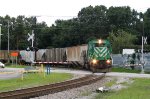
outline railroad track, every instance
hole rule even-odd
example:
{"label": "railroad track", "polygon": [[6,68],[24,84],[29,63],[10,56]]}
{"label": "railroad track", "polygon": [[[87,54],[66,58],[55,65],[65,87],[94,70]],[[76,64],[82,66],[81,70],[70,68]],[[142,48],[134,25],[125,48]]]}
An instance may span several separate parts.
{"label": "railroad track", "polygon": [[0,99],[27,99],[31,98],[45,95],[50,94],[51,94],[62,91],[74,88],[81,87],[81,86],[90,84],[95,82],[101,79],[106,75],[104,74],[100,75],[102,76],[91,75],[87,75],[87,76],[76,79],[66,81],[58,83],[52,84],[41,86],[30,88],[18,90],[11,91],[5,92],[1,92],[0,95]]}

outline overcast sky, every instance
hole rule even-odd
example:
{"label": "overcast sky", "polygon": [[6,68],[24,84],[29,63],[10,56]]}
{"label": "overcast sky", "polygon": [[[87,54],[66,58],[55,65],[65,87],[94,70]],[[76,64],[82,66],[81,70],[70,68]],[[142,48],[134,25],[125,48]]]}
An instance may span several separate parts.
{"label": "overcast sky", "polygon": [[76,17],[78,13],[81,9],[90,5],[94,6],[97,5],[105,5],[107,8],[111,6],[129,6],[133,9],[137,10],[139,12],[145,12],[147,8],[150,8],[150,0],[0,0],[0,16],[10,15],[11,17],[15,17],[19,15],[24,15],[27,17],[33,16],[37,16],[38,22],[45,21],[49,25],[53,24],[56,19],[67,19],[71,18]]}

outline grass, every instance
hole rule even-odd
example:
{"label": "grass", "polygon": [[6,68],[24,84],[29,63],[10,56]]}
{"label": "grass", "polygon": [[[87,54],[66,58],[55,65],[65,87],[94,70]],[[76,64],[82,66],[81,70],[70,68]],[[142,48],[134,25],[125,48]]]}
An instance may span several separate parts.
{"label": "grass", "polygon": [[47,84],[52,83],[59,82],[69,79],[73,77],[71,74],[65,73],[51,73],[50,75],[46,75],[44,78],[43,74],[37,73],[26,73],[28,74],[24,74],[24,78],[22,81],[21,78],[12,79],[6,80],[0,80],[0,92],[12,90],[24,88],[36,86]]}
{"label": "grass", "polygon": [[150,79],[144,79],[136,78],[135,80],[134,78],[134,83],[131,84],[128,88],[120,90],[121,91],[118,91],[114,92],[116,91],[111,91],[107,93],[100,93],[94,98],[97,99],[149,99],[150,95],[149,92],[150,94]]}
{"label": "grass", "polygon": [[117,68],[113,67],[112,70],[112,72],[120,72],[133,73],[140,73],[142,71],[137,70],[133,70],[120,67],[115,67]]}

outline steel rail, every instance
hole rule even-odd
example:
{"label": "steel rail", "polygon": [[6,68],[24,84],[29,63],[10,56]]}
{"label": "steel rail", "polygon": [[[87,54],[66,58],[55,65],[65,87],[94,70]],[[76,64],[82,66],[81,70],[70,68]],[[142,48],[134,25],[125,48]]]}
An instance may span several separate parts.
{"label": "steel rail", "polygon": [[52,84],[36,87],[24,89],[11,91],[5,92],[1,92],[0,95],[0,99],[28,99],[34,97],[36,97],[44,95],[51,94],[66,90],[79,87],[93,83],[101,79],[106,75],[104,74],[100,75],[102,76],[90,75],[83,77],[75,79],[62,82],[58,83]]}

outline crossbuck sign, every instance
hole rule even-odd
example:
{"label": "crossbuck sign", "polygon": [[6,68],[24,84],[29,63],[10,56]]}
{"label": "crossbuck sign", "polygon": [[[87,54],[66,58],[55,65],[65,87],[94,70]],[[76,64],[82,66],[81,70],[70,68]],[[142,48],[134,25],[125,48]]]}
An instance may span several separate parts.
{"label": "crossbuck sign", "polygon": [[147,37],[143,37],[144,44],[147,44]]}
{"label": "crossbuck sign", "polygon": [[28,33],[29,38],[27,39],[28,41],[32,40],[32,46],[33,48],[34,36],[34,30],[32,30],[32,34],[31,35]]}

